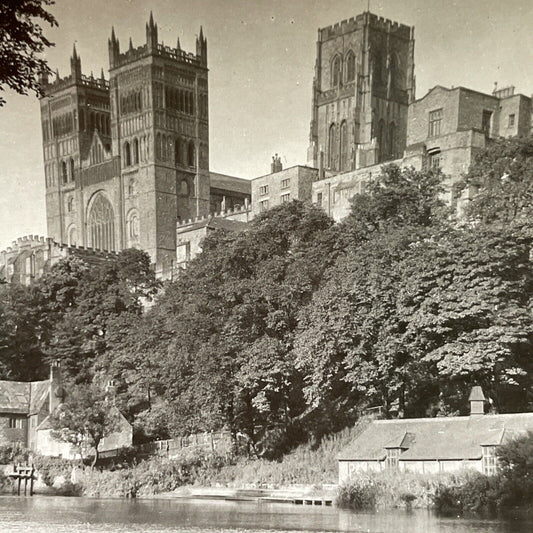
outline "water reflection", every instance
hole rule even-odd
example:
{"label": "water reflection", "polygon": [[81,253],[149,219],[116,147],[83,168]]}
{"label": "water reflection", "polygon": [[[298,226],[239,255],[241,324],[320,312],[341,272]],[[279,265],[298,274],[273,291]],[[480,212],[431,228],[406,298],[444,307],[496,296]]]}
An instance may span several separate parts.
{"label": "water reflection", "polygon": [[194,500],[145,500],[129,501],[125,500],[46,497],[0,497],[0,531],[34,533],[130,533],[142,532],[150,533],[177,532],[184,533],[205,531],[231,533],[239,532],[256,533],[265,531],[342,532],[397,533],[530,533],[533,529],[533,521],[525,519],[515,520],[487,520],[440,518],[428,511],[418,510],[412,512],[396,511],[384,511],[373,513],[353,513],[329,507],[300,506],[280,504]]}

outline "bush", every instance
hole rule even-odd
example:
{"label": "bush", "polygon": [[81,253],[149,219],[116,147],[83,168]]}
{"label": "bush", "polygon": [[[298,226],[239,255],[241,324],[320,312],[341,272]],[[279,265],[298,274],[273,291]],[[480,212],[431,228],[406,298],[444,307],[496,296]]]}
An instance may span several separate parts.
{"label": "bush", "polygon": [[30,453],[28,449],[18,445],[2,445],[0,448],[0,464],[19,464],[17,463],[25,464],[28,462]]}
{"label": "bush", "polygon": [[74,461],[68,460],[56,457],[43,456],[39,455],[35,455],[33,458],[33,463],[37,472],[41,477],[42,481],[49,487],[53,486],[55,478],[62,475],[65,479],[69,479],[74,465],[78,463]]}

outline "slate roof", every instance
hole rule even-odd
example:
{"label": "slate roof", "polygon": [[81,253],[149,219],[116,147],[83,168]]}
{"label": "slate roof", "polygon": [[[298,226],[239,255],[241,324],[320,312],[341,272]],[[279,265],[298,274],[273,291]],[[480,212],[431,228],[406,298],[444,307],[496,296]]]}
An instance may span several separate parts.
{"label": "slate roof", "polygon": [[338,459],[344,461],[380,461],[386,459],[387,449],[398,447],[404,449],[399,460],[445,460],[480,459],[483,445],[499,445],[527,431],[533,431],[533,413],[518,413],[516,414],[488,415],[476,415],[461,417],[449,417],[391,420],[375,420],[348,446],[339,453]]}
{"label": "slate roof", "polygon": [[251,195],[251,181],[247,179],[217,173],[210,171],[210,186],[213,188],[235,192],[243,194]]}
{"label": "slate roof", "polygon": [[238,232],[243,231],[249,227],[247,223],[245,222],[218,217],[209,216],[190,225],[186,226],[184,233],[204,228],[211,229],[221,229],[229,231],[234,231]]}
{"label": "slate roof", "polygon": [[50,382],[48,381],[28,382],[4,381],[0,381],[0,413],[27,414],[33,414],[39,412],[42,406],[43,402],[47,399],[48,395]]}

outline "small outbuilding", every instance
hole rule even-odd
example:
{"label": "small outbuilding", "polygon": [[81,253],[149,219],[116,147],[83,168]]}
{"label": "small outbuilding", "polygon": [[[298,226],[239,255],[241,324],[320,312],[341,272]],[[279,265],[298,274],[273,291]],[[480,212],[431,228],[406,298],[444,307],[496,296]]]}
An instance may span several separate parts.
{"label": "small outbuilding", "polygon": [[383,420],[373,420],[350,445],[341,451],[338,457],[339,465],[339,484],[347,483],[355,472],[377,472],[385,470],[397,470],[403,472],[438,473],[459,471],[465,469],[473,469],[488,475],[495,474],[497,466],[496,448],[514,438],[533,430],[533,412],[510,414],[484,414],[485,397],[480,387],[474,387],[469,399],[471,408],[469,416],[405,419]]}

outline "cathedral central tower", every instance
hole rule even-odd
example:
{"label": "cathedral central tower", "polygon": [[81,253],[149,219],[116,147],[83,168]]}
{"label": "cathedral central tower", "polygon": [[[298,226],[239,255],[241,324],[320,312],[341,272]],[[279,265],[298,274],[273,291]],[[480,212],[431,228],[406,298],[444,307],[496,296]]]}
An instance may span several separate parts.
{"label": "cathedral central tower", "polygon": [[401,157],[406,144],[408,104],[414,100],[415,87],[414,70],[414,28],[366,12],[358,16],[318,31],[317,55],[313,88],[312,114],[308,162],[314,167],[319,167],[321,154],[324,153],[324,167],[332,171],[343,172]]}

